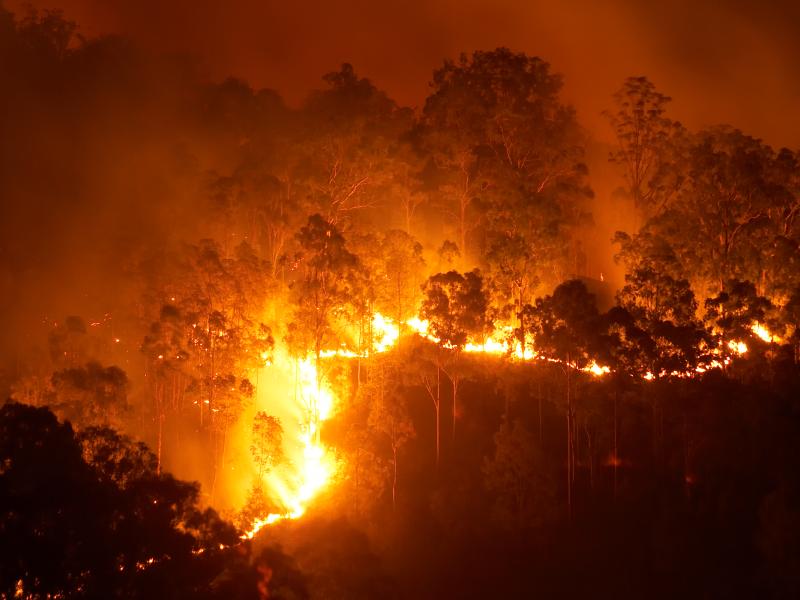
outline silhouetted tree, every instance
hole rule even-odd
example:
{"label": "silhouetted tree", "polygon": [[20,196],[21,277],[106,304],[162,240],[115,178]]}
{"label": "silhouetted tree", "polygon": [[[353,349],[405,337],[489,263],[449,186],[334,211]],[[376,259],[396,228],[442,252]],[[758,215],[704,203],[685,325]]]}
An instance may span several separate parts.
{"label": "silhouetted tree", "polygon": [[440,446],[440,415],[441,400],[439,378],[442,370],[451,381],[453,396],[453,436],[455,440],[458,388],[462,376],[459,363],[459,355],[470,335],[480,337],[486,334],[490,324],[487,319],[487,298],[483,288],[483,280],[479,271],[475,270],[464,274],[452,271],[431,276],[422,287],[424,296],[420,312],[421,317],[429,322],[429,331],[437,338],[436,369],[436,391],[434,396],[432,383],[426,380],[425,384],[436,410],[437,443],[436,447],[437,465],[439,460]]}
{"label": "silhouetted tree", "polygon": [[483,470],[486,487],[496,496],[495,517],[510,527],[529,527],[542,524],[552,518],[555,492],[548,465],[540,445],[520,421],[516,421],[512,427],[504,420],[494,437],[495,449],[493,456],[484,459]]}
{"label": "silhouetted tree", "polygon": [[284,460],[283,445],[283,429],[279,419],[260,410],[254,417],[252,429],[252,441],[250,447],[250,451],[259,470],[258,474],[259,478]]}

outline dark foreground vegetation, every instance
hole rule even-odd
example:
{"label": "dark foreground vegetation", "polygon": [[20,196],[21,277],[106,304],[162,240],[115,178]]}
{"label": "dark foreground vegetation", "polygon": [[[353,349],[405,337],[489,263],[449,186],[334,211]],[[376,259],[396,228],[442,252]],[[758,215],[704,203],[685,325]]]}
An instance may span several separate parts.
{"label": "dark foreground vegetation", "polygon": [[[277,93],[234,81],[203,83],[184,59],[147,56],[122,38],[77,39],[72,25],[53,12],[16,18],[0,6],[0,65],[8,91],[0,99],[0,273],[2,320],[0,390],[10,400],[0,408],[0,597],[62,598],[794,598],[800,594],[800,174],[797,152],[774,148],[729,126],[691,132],[668,116],[668,99],[644,77],[629,78],[609,104],[608,118],[618,143],[609,152],[621,178],[614,199],[594,200],[586,158],[589,141],[573,109],[561,100],[561,80],[545,61],[503,49],[466,55],[434,71],[430,94],[420,111],[403,108],[346,64],[299,108],[287,107]],[[275,398],[296,402],[296,385],[278,386],[275,365],[309,358],[338,400],[319,437],[337,463],[336,473],[302,517],[266,526],[250,541],[241,537],[259,517],[288,511],[265,476],[292,465],[286,450],[297,425],[273,411]],[[620,211],[632,225],[614,237],[620,274],[616,294],[594,266],[592,202],[597,210]],[[377,353],[376,312],[400,325],[399,342]],[[405,324],[417,316],[429,322],[427,339]],[[473,352],[490,338],[506,351]]]}

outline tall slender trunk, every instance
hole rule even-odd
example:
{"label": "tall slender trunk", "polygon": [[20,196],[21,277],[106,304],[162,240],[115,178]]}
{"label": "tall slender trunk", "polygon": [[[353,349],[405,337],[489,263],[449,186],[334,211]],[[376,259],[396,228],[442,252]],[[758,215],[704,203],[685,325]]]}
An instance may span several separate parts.
{"label": "tall slender trunk", "polygon": [[685,492],[688,499],[690,493],[690,485],[689,462],[689,446],[688,425],[686,413],[684,411],[683,420],[683,435],[684,439],[683,458],[684,482]]}
{"label": "tall slender trunk", "polygon": [[540,446],[542,443],[543,436],[542,413],[542,390],[541,381],[539,381],[538,384],[538,434]]}
{"label": "tall slender trunk", "polygon": [[394,442],[392,445],[393,457],[393,470],[392,493],[392,503],[393,513],[396,509],[396,499],[397,477],[397,446]]}
{"label": "tall slender trunk", "polygon": [[[214,397],[215,362],[215,335],[211,335],[210,352],[210,377],[208,407],[209,405],[209,411],[213,411]],[[201,426],[202,424],[202,408],[201,410]]]}
{"label": "tall slender trunk", "polygon": [[316,383],[317,387],[316,394],[313,401],[313,416],[312,414],[314,428],[315,442],[319,446],[320,440],[319,413],[319,400],[321,393],[322,372],[321,357],[321,348],[319,344],[317,344],[316,351]]}
{"label": "tall slender trunk", "polygon": [[452,417],[452,443],[455,444],[456,430],[457,402],[457,398],[459,383],[459,378],[456,374],[451,380],[453,388],[453,394]]}
{"label": "tall slender trunk", "polygon": [[652,435],[653,455],[653,459],[656,464],[658,463],[659,453],[658,428],[658,410],[657,391],[654,385],[654,393],[651,406],[652,414]]}
{"label": "tall slender trunk", "polygon": [[588,459],[589,467],[589,474],[590,492],[594,492],[594,474],[593,451],[592,437],[588,422],[586,422],[584,426],[584,432],[586,436],[587,448]]}
{"label": "tall slender trunk", "polygon": [[438,474],[438,472],[440,461],[440,405],[441,407],[440,398],[440,366],[437,360],[437,383],[436,394],[437,398],[436,405],[436,469]]}
{"label": "tall slender trunk", "polygon": [[164,418],[163,395],[163,384],[156,383],[156,400],[157,410],[156,408],[158,423],[157,454],[157,474],[161,475],[161,473],[163,438],[163,422]]}
{"label": "tall slender trunk", "polygon": [[466,248],[466,213],[469,202],[469,194],[471,178],[466,166],[462,165],[461,169],[464,174],[464,179],[463,190],[459,199],[459,223],[460,251],[462,264],[466,264],[466,259],[467,255]]}
{"label": "tall slender trunk", "polygon": [[422,381],[435,409],[435,433],[436,437],[435,454],[435,460],[436,472],[438,473],[440,458],[440,373],[441,368],[437,357],[436,366],[437,371],[436,382],[436,386],[434,391],[433,383],[426,374],[422,376]]}
{"label": "tall slender trunk", "polygon": [[570,357],[568,352],[567,356],[566,373],[566,385],[567,407],[566,423],[567,429],[567,495],[568,519],[571,523],[572,517],[572,495],[573,473],[573,465],[572,424],[572,409],[571,396]]}
{"label": "tall slender trunk", "polygon": [[613,495],[615,502],[617,497],[618,467],[619,462],[618,455],[618,448],[617,409],[618,393],[616,388],[614,392],[613,411]]}

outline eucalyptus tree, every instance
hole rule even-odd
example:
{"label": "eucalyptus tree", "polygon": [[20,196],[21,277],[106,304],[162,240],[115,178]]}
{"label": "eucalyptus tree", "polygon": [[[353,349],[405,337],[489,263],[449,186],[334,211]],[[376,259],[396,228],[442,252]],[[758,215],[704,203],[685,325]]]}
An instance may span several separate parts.
{"label": "eucalyptus tree", "polygon": [[463,274],[456,271],[436,274],[428,278],[423,287],[423,299],[420,312],[421,317],[428,321],[429,332],[437,338],[435,358],[436,373],[435,392],[433,382],[425,380],[426,388],[433,402],[436,413],[436,453],[438,466],[440,451],[440,412],[441,406],[440,373],[444,372],[452,386],[452,406],[453,414],[452,435],[455,440],[458,390],[462,377],[460,355],[470,336],[481,337],[487,333],[491,324],[487,317],[488,301],[481,274],[477,269]]}
{"label": "eucalyptus tree", "polygon": [[[345,323],[361,311],[366,283],[365,276],[358,257],[349,250],[344,237],[333,223],[316,214],[309,217],[307,224],[298,231],[296,237],[299,248],[293,259],[292,267],[297,275],[291,285],[292,316],[289,326],[289,342],[301,359],[308,352],[312,353],[316,362],[318,398],[323,375],[322,364],[323,349],[336,348],[344,337]],[[315,428],[318,437],[319,407],[315,400],[309,408],[309,417]]]}
{"label": "eucalyptus tree", "polygon": [[680,155],[681,141],[686,134],[681,124],[669,118],[666,107],[672,98],[660,92],[646,76],[628,77],[613,97],[615,108],[605,112],[616,137],[617,145],[610,155],[610,160],[621,166],[633,205],[645,219],[656,215],[664,210],[680,186],[683,176],[673,164]]}
{"label": "eucalyptus tree", "polygon": [[535,304],[525,306],[520,314],[521,325],[517,334],[523,339],[530,334],[536,341],[537,352],[547,358],[560,362],[565,376],[566,401],[567,457],[567,501],[568,515],[572,515],[576,457],[575,446],[575,414],[574,410],[572,372],[588,365],[602,350],[601,323],[594,296],[588,292],[584,283],[579,280],[570,280],[559,285],[552,294],[536,300]]}
{"label": "eucalyptus tree", "polygon": [[585,201],[591,194],[585,179],[587,171],[583,161],[584,138],[572,108],[561,101],[562,77],[551,72],[550,65],[539,58],[499,48],[492,51],[478,51],[469,56],[462,54],[458,61],[447,61],[433,74],[432,91],[425,104],[421,122],[423,144],[439,174],[437,181],[445,214],[455,225],[455,232],[462,258],[468,260],[495,244],[503,248],[502,237],[523,238],[533,255],[541,260],[536,265],[541,271],[558,262],[557,270],[566,263],[574,265],[577,239],[573,231],[587,220]]}

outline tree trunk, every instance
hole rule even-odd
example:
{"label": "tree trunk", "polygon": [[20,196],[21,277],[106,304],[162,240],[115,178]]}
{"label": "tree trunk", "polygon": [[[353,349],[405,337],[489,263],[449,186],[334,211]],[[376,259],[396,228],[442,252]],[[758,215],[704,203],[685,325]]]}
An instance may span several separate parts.
{"label": "tree trunk", "polygon": [[591,432],[589,426],[588,421],[584,427],[587,443],[587,450],[589,466],[589,476],[590,490],[593,494],[594,488],[593,449]]}
{"label": "tree trunk", "polygon": [[438,472],[440,461],[440,367],[437,362],[437,387],[436,391],[437,399],[435,409],[436,407],[436,469],[438,474]]}
{"label": "tree trunk", "polygon": [[457,398],[459,382],[459,378],[456,374],[451,380],[453,388],[453,394],[452,417],[452,443],[455,444],[456,430],[457,402]]}
{"label": "tree trunk", "polygon": [[318,446],[320,442],[319,419],[319,400],[321,393],[322,370],[321,359],[321,349],[319,344],[317,344],[316,353],[316,379],[317,389],[312,408],[313,412],[312,416],[314,429],[315,442]]}
{"label": "tree trunk", "polygon": [[393,512],[396,511],[396,498],[397,476],[397,446],[393,443],[392,447],[393,453],[393,471],[392,494],[392,504]]}
{"label": "tree trunk", "polygon": [[572,484],[573,480],[572,431],[572,409],[570,387],[570,373],[569,354],[567,354],[566,375],[566,385],[567,407],[566,421],[567,431],[567,497],[568,519],[571,523],[572,517]]}
{"label": "tree trunk", "polygon": [[538,386],[538,427],[539,443],[541,447],[543,436],[542,413],[542,396],[541,381],[539,381]]}
{"label": "tree trunk", "polygon": [[164,407],[163,406],[163,389],[157,382],[156,387],[156,400],[157,410],[156,408],[158,423],[157,454],[157,475],[161,474],[162,455],[163,433]]}
{"label": "tree trunk", "polygon": [[617,397],[618,393],[615,389],[614,393],[613,414],[613,495],[615,502],[617,497],[617,491],[618,461],[617,413]]}

